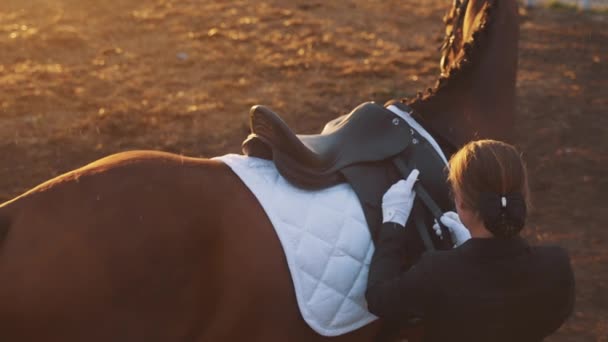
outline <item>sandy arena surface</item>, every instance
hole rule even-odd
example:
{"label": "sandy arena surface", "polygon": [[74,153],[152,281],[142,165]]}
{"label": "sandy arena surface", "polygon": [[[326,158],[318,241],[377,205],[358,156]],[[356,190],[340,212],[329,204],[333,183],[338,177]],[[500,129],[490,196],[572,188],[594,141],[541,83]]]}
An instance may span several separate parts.
{"label": "sandy arena surface", "polygon": [[[269,0],[265,1],[123,0],[2,0],[0,4],[0,202],[7,200],[42,181],[111,153],[133,149],[153,149],[207,157],[238,151],[247,131],[247,110],[254,104],[266,104],[284,115],[287,122],[299,132],[317,132],[325,122],[368,100],[380,101],[410,95],[433,84],[438,74],[438,45],[441,38],[442,17],[450,1],[351,0],[338,2]],[[517,144],[522,150],[529,165],[535,208],[530,217],[527,236],[535,242],[561,244],[570,250],[577,276],[577,302],[574,315],[550,341],[608,341],[608,253],[607,168],[608,48],[608,13],[539,8],[523,11],[518,86]]]}

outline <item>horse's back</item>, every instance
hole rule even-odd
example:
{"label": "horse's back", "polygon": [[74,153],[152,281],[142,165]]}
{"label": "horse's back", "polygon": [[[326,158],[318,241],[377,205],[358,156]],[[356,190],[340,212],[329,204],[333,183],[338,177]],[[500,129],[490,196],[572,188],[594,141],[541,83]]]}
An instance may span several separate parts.
{"label": "horse's back", "polygon": [[[325,340],[307,326],[299,314],[288,269],[278,240],[267,217],[253,195],[227,166],[217,161],[190,158],[158,152],[129,152],[108,157],[44,183],[21,196],[0,206],[0,225],[4,224],[6,231],[0,248],[0,340],[19,341],[147,341],[292,340],[295,335],[305,341]],[[342,337],[349,341],[368,340],[372,330],[364,330]]]}

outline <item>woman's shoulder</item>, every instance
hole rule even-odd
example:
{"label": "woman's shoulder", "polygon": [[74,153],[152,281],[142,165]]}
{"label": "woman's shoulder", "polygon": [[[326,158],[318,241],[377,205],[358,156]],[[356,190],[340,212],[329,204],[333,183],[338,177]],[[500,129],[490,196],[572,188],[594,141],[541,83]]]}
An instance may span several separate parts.
{"label": "woman's shoulder", "polygon": [[461,266],[465,267],[469,266],[476,267],[477,262],[482,262],[487,263],[493,260],[498,262],[503,263],[506,257],[510,259],[514,264],[521,263],[529,266],[536,265],[540,268],[558,270],[571,269],[569,252],[564,248],[556,245],[533,245],[523,242],[520,248],[507,249],[502,251],[497,251],[493,249],[490,254],[486,247],[480,248],[473,246],[463,246],[448,250],[436,250],[423,253],[418,263],[421,267],[437,269],[446,268],[448,269]]}
{"label": "woman's shoulder", "polygon": [[539,257],[544,259],[548,259],[565,261],[569,262],[570,258],[568,251],[563,247],[556,245],[530,245],[529,250],[531,254]]}
{"label": "woman's shoulder", "polygon": [[548,269],[570,269],[570,256],[567,250],[561,246],[553,245],[535,245],[530,247],[530,252],[533,257],[538,260],[538,262]]}

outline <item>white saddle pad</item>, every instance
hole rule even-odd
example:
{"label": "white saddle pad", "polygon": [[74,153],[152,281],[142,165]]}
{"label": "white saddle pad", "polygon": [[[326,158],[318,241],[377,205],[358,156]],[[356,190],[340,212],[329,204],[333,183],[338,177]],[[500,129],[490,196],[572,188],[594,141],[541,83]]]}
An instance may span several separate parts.
{"label": "white saddle pad", "polygon": [[[342,184],[318,191],[307,191],[294,187],[280,175],[273,162],[261,159],[230,154],[215,159],[223,161],[235,172],[258,199],[272,223],[283,247],[294,284],[298,305],[304,319],[312,329],[324,336],[335,336],[348,333],[374,321],[377,317],[368,312],[364,295],[366,290],[368,271],[374,248],[364,215],[357,197],[350,185]],[[388,106],[389,111],[402,118],[431,144],[447,166],[447,160],[433,137],[407,113],[394,106]]]}
{"label": "white saddle pad", "polygon": [[272,161],[232,154],[214,158],[227,164],[241,179],[257,198],[273,225],[283,247],[294,285],[298,305],[303,318],[314,331],[325,336],[335,336],[354,331],[378,318],[368,312],[364,295],[366,287],[369,264],[374,249],[361,206],[352,188],[346,183],[318,191],[308,191],[297,188],[288,183],[279,173]]}

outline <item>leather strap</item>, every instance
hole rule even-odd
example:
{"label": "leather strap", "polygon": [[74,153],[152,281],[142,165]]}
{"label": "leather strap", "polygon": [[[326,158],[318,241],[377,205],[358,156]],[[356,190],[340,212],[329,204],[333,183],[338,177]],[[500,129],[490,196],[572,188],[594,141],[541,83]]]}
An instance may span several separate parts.
{"label": "leather strap", "polygon": [[[420,182],[416,182],[414,187],[417,197],[421,199],[421,200],[439,224],[442,229],[444,228],[440,221],[440,217],[444,214],[439,207],[424,188]],[[428,251],[436,250],[433,244],[427,228],[426,228],[422,219],[420,218],[414,218],[416,227],[425,246]],[[411,172],[410,168],[406,164],[402,158],[398,157],[392,159],[393,163],[403,178],[407,178]]]}

